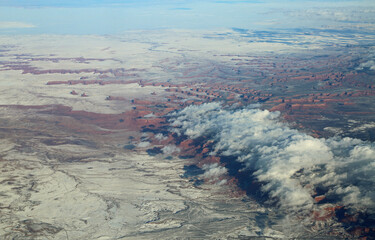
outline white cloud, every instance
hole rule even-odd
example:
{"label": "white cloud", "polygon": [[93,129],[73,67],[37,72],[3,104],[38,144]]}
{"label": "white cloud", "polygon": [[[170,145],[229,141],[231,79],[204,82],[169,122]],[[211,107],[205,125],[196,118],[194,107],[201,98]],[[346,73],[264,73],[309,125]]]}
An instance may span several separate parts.
{"label": "white cloud", "polygon": [[168,137],[163,135],[164,134],[159,133],[155,135],[155,139],[160,140],[158,141],[163,141],[168,139]]}
{"label": "white cloud", "polygon": [[368,129],[375,128],[375,122],[370,122],[372,123],[367,123],[360,126],[354,128],[350,130],[351,132],[366,131]]}
{"label": "white cloud", "polygon": [[4,29],[21,28],[35,28],[36,26],[32,24],[28,23],[20,22],[0,22],[0,29]]}
{"label": "white cloud", "polygon": [[205,171],[203,175],[204,179],[205,178],[216,180],[220,177],[221,177],[227,174],[227,170],[226,168],[221,166],[217,163],[213,163],[215,164],[207,164],[203,165],[202,169]]}
{"label": "white cloud", "polygon": [[[374,144],[351,138],[342,138],[318,139],[290,128],[278,120],[279,113],[256,109],[227,110],[222,108],[219,103],[211,103],[198,106],[190,106],[172,115],[171,125],[175,127],[174,131],[180,134],[184,134],[191,138],[204,136],[215,141],[213,152],[220,156],[230,156],[244,164],[244,168],[251,170],[255,178],[264,183],[262,190],[271,196],[279,199],[280,207],[289,211],[305,209],[309,211],[314,205],[313,193],[315,188],[325,189],[327,199],[335,199],[338,203],[353,209],[366,209],[371,212],[375,212],[375,202],[370,200],[375,198],[375,148]],[[204,176],[214,178],[226,172],[223,166],[217,165],[206,165]]]}
{"label": "white cloud", "polygon": [[355,69],[358,70],[362,70],[366,68],[369,68],[371,70],[375,70],[375,61],[373,60],[369,60],[369,61],[362,63]]}
{"label": "white cloud", "polygon": [[174,145],[166,145],[168,146],[164,146],[161,150],[162,150],[164,154],[168,154],[169,156],[169,154],[178,153],[180,152],[180,149]]}
{"label": "white cloud", "polygon": [[152,113],[145,115],[144,118],[153,118],[157,116]]}
{"label": "white cloud", "polygon": [[137,146],[137,147],[144,148],[149,147],[151,145],[150,142],[144,141],[142,142],[140,142]]}
{"label": "white cloud", "polygon": [[373,23],[375,19],[374,16],[375,11],[374,8],[358,8],[360,7],[354,8],[340,8],[342,9],[334,8],[327,8],[318,7],[314,8],[309,8],[305,10],[300,9],[296,10],[284,11],[287,15],[294,17],[300,17],[312,19],[321,19],[342,22],[346,22],[369,23]]}

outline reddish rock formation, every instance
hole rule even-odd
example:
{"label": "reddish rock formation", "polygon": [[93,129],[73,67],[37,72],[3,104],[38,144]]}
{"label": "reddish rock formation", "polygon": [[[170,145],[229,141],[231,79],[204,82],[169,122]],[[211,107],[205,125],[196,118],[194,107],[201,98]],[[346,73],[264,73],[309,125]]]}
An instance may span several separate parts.
{"label": "reddish rock formation", "polygon": [[179,146],[183,148],[191,148],[193,145],[193,141],[192,139],[189,139],[182,141]]}
{"label": "reddish rock formation", "polygon": [[130,101],[133,102],[131,103],[138,105],[155,105],[155,102],[144,100],[134,99]]}
{"label": "reddish rock formation", "polygon": [[317,196],[314,198],[315,202],[317,202],[318,203],[326,198],[324,195],[319,195],[321,196]]}
{"label": "reddish rock formation", "polygon": [[326,220],[330,219],[335,216],[337,210],[343,208],[342,206],[336,206],[332,207],[325,207],[323,210],[319,211],[314,211],[312,215],[316,221],[328,221]]}

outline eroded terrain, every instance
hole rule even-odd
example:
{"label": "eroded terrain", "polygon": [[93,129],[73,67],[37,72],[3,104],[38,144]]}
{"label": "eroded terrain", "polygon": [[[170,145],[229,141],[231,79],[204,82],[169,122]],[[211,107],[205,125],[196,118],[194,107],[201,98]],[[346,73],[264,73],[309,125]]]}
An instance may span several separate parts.
{"label": "eroded terrain", "polygon": [[[0,92],[1,176],[0,235],[7,239],[140,239],[188,238],[237,239],[253,237],[276,239],[285,237],[306,238],[357,238],[374,236],[373,206],[360,210],[344,203],[351,201],[334,202],[329,186],[323,189],[308,182],[313,172],[296,160],[291,175],[306,193],[311,205],[309,209],[286,211],[277,203],[279,196],[263,190],[268,180],[252,174],[258,169],[245,168],[237,158],[239,154],[225,154],[217,150],[221,139],[215,136],[215,132],[196,134],[176,120],[181,110],[196,106],[195,112],[203,111],[211,103],[219,102],[223,108],[218,115],[228,112],[232,114],[246,113],[247,109],[256,108],[267,113],[282,113],[277,121],[288,125],[282,130],[314,142],[311,138],[359,138],[364,147],[374,150],[375,112],[374,106],[375,82],[372,65],[374,48],[369,44],[374,40],[372,34],[358,32],[356,38],[344,33],[293,33],[294,38],[287,38],[284,33],[250,32],[241,28],[220,32],[156,31],[130,32],[122,36],[28,36],[17,39],[0,36]],[[212,121],[202,114],[195,126]],[[323,169],[330,164],[323,161],[317,165]],[[374,156],[364,158],[366,165]],[[307,135],[294,134],[297,130]]]}

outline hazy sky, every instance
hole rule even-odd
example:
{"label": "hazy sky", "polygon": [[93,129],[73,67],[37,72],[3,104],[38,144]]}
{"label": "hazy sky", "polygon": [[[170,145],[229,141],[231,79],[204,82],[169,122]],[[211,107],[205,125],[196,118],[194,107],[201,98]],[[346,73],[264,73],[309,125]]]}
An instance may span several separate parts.
{"label": "hazy sky", "polygon": [[163,0],[159,1],[145,0],[84,0],[80,1],[72,0],[0,0],[0,34],[11,34],[28,33],[35,34],[45,33],[62,34],[117,34],[127,30],[142,29],[162,29],[166,28],[201,29],[243,28],[250,29],[289,28],[303,27],[318,28],[322,26],[349,23],[362,23],[367,19],[352,19],[354,10],[360,11],[360,15],[375,15],[373,11],[362,14],[364,10],[373,9],[375,1],[360,0],[356,1],[321,1],[285,0],[273,1],[269,0],[263,1],[199,0],[184,1],[180,0]]}

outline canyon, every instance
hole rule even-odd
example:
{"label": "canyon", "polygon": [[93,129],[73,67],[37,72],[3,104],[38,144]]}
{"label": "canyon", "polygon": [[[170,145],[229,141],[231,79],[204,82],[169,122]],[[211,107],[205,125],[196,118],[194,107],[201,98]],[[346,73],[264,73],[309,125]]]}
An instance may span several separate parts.
{"label": "canyon", "polygon": [[[192,106],[205,108],[213,103],[220,103],[223,111],[243,111],[254,108],[272,114],[279,114],[278,121],[294,131],[298,131],[316,139],[349,138],[368,143],[373,150],[375,138],[375,77],[373,69],[362,66],[373,58],[374,48],[361,41],[373,41],[374,35],[363,35],[360,41],[338,34],[316,36],[316,41],[311,41],[311,36],[296,33],[301,44],[270,43],[276,36],[261,40],[233,29],[224,32],[150,31],[130,32],[121,36],[27,36],[17,39],[0,35],[0,135],[1,188],[0,193],[0,235],[7,239],[127,239],[181,237],[220,239],[262,237],[266,239],[297,238],[314,238],[372,239],[375,235],[374,217],[371,209],[354,212],[342,202],[336,202],[329,198],[329,191],[300,183],[314,201],[307,212],[286,212],[278,207],[277,200],[261,189],[267,184],[257,178],[251,169],[247,169],[232,156],[221,155],[214,151],[218,141],[209,134],[195,138],[181,132],[172,124],[180,112]],[[294,179],[303,174],[304,167],[293,173]]]}

